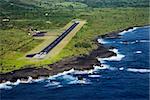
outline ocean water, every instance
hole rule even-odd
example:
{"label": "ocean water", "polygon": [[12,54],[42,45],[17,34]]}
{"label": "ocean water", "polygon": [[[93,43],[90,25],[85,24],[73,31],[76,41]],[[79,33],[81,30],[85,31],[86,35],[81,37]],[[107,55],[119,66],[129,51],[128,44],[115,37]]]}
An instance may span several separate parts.
{"label": "ocean water", "polygon": [[[149,100],[149,81],[150,77],[149,52],[149,48],[150,42],[149,37],[150,31],[149,33],[150,27],[147,26],[143,27],[138,27],[128,31],[121,32],[120,35],[123,35],[118,39],[104,39],[106,40],[99,39],[98,41],[108,46],[110,45],[116,48],[109,51],[115,51],[118,55],[113,57],[107,58],[98,58],[98,60],[102,62],[102,67],[94,66],[94,70],[86,71],[77,71],[73,69],[69,71],[64,72],[57,75],[51,76],[47,79],[42,78],[37,80],[33,80],[30,76],[28,81],[24,82],[19,80],[14,83],[8,82],[0,84],[0,92],[1,100]],[[81,80],[77,77],[82,77]]]}

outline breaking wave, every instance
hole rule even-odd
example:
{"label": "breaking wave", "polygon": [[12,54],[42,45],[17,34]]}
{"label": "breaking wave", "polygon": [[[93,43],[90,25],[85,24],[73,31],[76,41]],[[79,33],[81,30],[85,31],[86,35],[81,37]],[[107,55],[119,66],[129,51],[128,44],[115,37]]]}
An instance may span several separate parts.
{"label": "breaking wave", "polygon": [[135,72],[146,73],[150,73],[150,69],[138,69],[132,68],[128,68],[127,71],[131,72]]}
{"label": "breaking wave", "polygon": [[110,42],[106,42],[104,39],[101,38],[96,40],[99,42],[97,43],[106,44]]}
{"label": "breaking wave", "polygon": [[44,87],[62,87],[62,85],[60,85],[60,82],[54,81],[52,82],[47,83],[49,84],[44,85]]}
{"label": "breaking wave", "polygon": [[104,69],[114,70],[115,68],[109,66],[109,65],[104,64],[101,66],[94,66],[93,65],[94,69],[82,71],[72,69],[68,71],[65,71],[56,75],[50,76],[47,78],[42,77],[38,79],[32,79],[32,77],[29,77],[27,81],[24,81],[19,79],[15,82],[12,82],[8,81],[4,83],[1,83],[0,85],[0,89],[11,89],[16,86],[20,84],[35,83],[35,82],[37,83],[41,82],[45,82],[48,83],[43,86],[45,87],[62,87],[63,85],[72,84],[91,84],[90,80],[89,80],[86,78],[82,77],[82,79],[79,79],[78,76],[74,76],[75,75],[79,75],[79,76],[84,75],[88,75],[88,77],[99,77],[102,75],[96,75],[93,73],[99,70],[106,70]]}
{"label": "breaking wave", "polygon": [[143,51],[137,51],[134,53],[139,54],[143,53],[141,52]]}
{"label": "breaking wave", "polygon": [[88,77],[95,78],[101,77],[101,75],[88,75]]}
{"label": "breaking wave", "polygon": [[118,69],[121,71],[125,69],[122,67]]}
{"label": "breaking wave", "polygon": [[62,73],[57,74],[49,77],[48,79],[54,79],[61,76],[66,75],[70,73],[72,73],[76,70],[72,69],[71,70],[62,72]]}
{"label": "breaking wave", "polygon": [[131,44],[142,43],[149,43],[150,41],[150,40],[143,40],[145,39],[141,40],[137,40],[131,41],[130,40],[124,41],[113,41],[109,42],[111,41],[106,41],[102,39],[98,39],[98,43],[105,44],[117,43],[120,44],[129,44],[127,45]]}
{"label": "breaking wave", "polygon": [[112,51],[118,55],[116,56],[114,56],[106,58],[98,58],[98,60],[102,63],[106,61],[120,61],[121,60],[126,56],[118,52],[118,49],[110,49],[110,51]]}
{"label": "breaking wave", "polygon": [[69,82],[68,84],[91,84],[90,80],[89,80],[85,78],[84,78],[81,80],[80,80],[76,78],[75,80]]}
{"label": "breaking wave", "polygon": [[145,43],[150,42],[150,40],[137,40],[133,41],[126,41],[116,42],[114,43],[126,44],[130,44],[141,43]]}
{"label": "breaking wave", "polygon": [[4,83],[1,83],[0,85],[0,89],[11,89],[15,86],[19,85],[21,83],[25,83],[23,84],[27,83],[31,83],[32,81],[32,77],[29,77],[27,81],[21,81],[19,78],[16,82],[12,82],[8,81]]}
{"label": "breaking wave", "polygon": [[139,40],[139,42],[144,42],[142,43],[150,42],[150,40]]}
{"label": "breaking wave", "polygon": [[123,35],[128,32],[131,32],[137,29],[139,27],[135,27],[132,29],[128,29],[130,30],[120,32],[119,35]]}
{"label": "breaking wave", "polygon": [[0,85],[0,89],[11,89],[15,86],[19,85],[20,84],[35,83],[35,82],[39,83],[37,82],[42,82],[46,80],[47,84],[43,86],[46,87],[61,87],[65,84],[90,84],[90,81],[88,79],[84,78],[80,80],[81,79],[77,79],[79,78],[72,75],[77,75],[88,74],[92,75],[94,71],[102,69],[106,69],[106,66],[102,67],[96,66],[94,66],[94,69],[90,70],[80,71],[72,69],[68,71],[65,71],[56,75],[50,76],[47,78],[42,77],[38,79],[32,79],[32,77],[29,77],[27,81],[24,81],[19,79],[15,82],[12,82],[8,81],[4,83],[1,83]]}
{"label": "breaking wave", "polygon": [[[130,30],[120,32],[119,35],[123,35],[128,32],[131,32],[137,29],[139,27],[135,27],[132,29],[128,29]],[[101,38],[97,40],[99,44],[100,43],[104,44],[111,43],[109,42],[104,40],[104,39]],[[115,42],[114,40],[113,42]]]}

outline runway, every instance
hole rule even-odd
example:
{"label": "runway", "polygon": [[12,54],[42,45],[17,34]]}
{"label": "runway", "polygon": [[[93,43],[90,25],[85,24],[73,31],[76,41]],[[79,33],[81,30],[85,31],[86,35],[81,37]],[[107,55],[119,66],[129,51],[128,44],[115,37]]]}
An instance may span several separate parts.
{"label": "runway", "polygon": [[44,58],[46,55],[47,54],[58,44],[62,41],[60,40],[62,40],[75,28],[79,23],[80,22],[76,22],[74,23],[66,30],[57,38],[51,43],[46,47],[38,53],[26,55],[26,57],[33,58],[31,57],[36,58]]}

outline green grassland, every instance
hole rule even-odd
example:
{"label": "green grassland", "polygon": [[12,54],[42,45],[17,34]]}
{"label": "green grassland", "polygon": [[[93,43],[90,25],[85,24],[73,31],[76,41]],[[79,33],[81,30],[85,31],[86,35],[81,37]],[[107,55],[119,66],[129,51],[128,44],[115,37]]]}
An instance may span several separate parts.
{"label": "green grassland", "polygon": [[[82,2],[73,2],[70,0],[12,0],[2,0],[0,3],[0,19],[7,18],[11,20],[8,22],[3,22],[1,19],[0,28],[0,64],[1,64],[0,68],[0,72],[3,73],[8,72],[22,68],[31,67],[42,67],[60,60],[67,57],[87,55],[91,51],[97,47],[93,40],[99,35],[118,30],[119,29],[123,29],[132,26],[149,24],[149,11],[147,3],[147,0],[141,0],[140,2],[137,0],[130,1],[126,0],[118,0],[118,2],[112,1],[115,3],[109,4],[109,0],[104,4],[108,6],[102,6],[103,2],[100,0],[96,0],[100,3],[96,5],[88,3],[92,0],[82,0]],[[63,50],[55,57],[39,61],[39,60],[32,61],[23,59],[22,58],[25,54],[43,42],[43,40],[34,38],[28,35],[28,29],[31,27],[35,29],[41,30],[45,30],[49,32],[53,32],[58,31],[63,27],[74,18],[86,20],[87,22],[82,28]],[[129,4],[123,8],[119,6],[123,4]],[[133,1],[137,3],[132,4]],[[72,0],[75,1],[77,0]]]}
{"label": "green grassland", "polygon": [[64,58],[64,57],[81,55],[88,54],[92,49],[96,48],[96,45],[95,45],[93,40],[97,37],[96,36],[100,35],[121,29],[128,28],[129,26],[144,25],[149,23],[148,20],[149,16],[148,12],[148,8],[120,8],[114,9],[108,8],[105,8],[101,9],[95,9],[92,11],[90,16],[88,16],[80,15],[79,18],[86,19],[88,22],[77,34],[72,40],[62,51],[59,55],[60,58]]}
{"label": "green grassland", "polygon": [[149,5],[149,1],[147,0],[64,0],[67,1],[71,1],[69,2],[73,1],[74,2],[78,2],[86,4],[91,7],[148,7]]}

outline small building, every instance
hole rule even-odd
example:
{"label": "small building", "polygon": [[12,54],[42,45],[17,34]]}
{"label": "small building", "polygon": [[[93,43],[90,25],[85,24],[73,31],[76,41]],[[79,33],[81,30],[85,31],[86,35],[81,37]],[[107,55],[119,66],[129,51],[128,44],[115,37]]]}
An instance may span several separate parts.
{"label": "small building", "polygon": [[34,32],[32,36],[36,37],[40,37],[45,36],[46,32],[42,31],[38,31]]}
{"label": "small building", "polygon": [[75,19],[71,21],[75,22],[73,23],[79,23],[79,20]]}
{"label": "small building", "polygon": [[5,22],[9,22],[11,20],[8,18],[3,18],[2,21]]}

